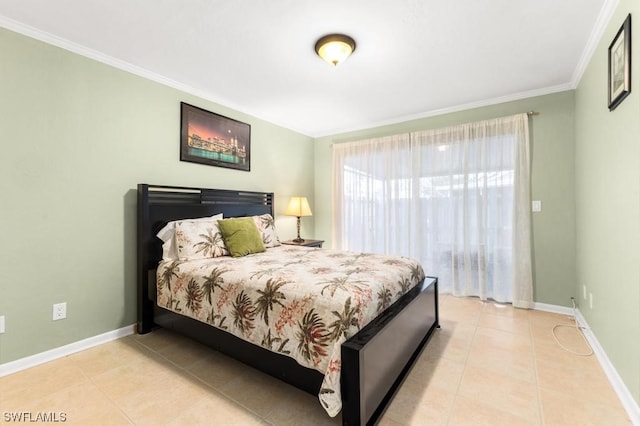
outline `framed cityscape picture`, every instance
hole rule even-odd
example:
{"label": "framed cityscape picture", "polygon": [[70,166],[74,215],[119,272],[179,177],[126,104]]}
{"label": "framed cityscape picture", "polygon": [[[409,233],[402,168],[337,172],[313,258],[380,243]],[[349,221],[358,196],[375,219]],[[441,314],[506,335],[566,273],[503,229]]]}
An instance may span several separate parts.
{"label": "framed cityscape picture", "polygon": [[251,130],[250,125],[185,103],[181,101],[181,123],[180,160],[185,161],[246,171],[250,171],[250,136]]}

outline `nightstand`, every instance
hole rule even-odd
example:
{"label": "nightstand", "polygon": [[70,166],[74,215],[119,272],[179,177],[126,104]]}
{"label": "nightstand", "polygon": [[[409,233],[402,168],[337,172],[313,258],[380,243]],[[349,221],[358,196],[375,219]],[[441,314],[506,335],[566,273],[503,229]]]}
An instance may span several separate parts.
{"label": "nightstand", "polygon": [[316,240],[306,239],[302,242],[294,242],[293,240],[283,241],[282,240],[281,244],[288,245],[301,246],[322,248],[322,244],[324,243],[324,240]]}

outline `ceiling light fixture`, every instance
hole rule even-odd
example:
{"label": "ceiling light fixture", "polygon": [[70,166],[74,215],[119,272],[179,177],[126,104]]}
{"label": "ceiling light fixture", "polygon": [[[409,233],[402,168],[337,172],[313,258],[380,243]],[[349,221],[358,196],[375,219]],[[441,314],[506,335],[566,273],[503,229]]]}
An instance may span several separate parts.
{"label": "ceiling light fixture", "polygon": [[332,34],[321,37],[316,43],[315,48],[316,53],[324,60],[334,66],[336,66],[352,54],[356,47],[354,39],[346,35],[340,34]]}

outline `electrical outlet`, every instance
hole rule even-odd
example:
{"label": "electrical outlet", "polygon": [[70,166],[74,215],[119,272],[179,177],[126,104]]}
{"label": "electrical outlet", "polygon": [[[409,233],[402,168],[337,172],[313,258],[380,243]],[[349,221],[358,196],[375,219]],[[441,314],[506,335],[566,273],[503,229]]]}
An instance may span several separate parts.
{"label": "electrical outlet", "polygon": [[66,302],[62,302],[64,303],[58,303],[53,305],[53,321],[63,319],[67,318],[66,317],[66,311],[67,307]]}
{"label": "electrical outlet", "polygon": [[592,293],[589,293],[589,305],[590,309],[593,309],[593,297]]}
{"label": "electrical outlet", "polygon": [[1,316],[0,317],[0,334],[5,333],[5,316],[3,315]]}

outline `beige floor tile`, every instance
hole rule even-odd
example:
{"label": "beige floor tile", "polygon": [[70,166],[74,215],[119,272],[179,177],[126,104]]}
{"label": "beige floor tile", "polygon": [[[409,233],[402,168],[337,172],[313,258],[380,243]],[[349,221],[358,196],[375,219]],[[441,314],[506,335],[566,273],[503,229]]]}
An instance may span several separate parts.
{"label": "beige floor tile", "polygon": [[458,394],[491,407],[505,411],[524,420],[533,420],[540,421],[538,394],[537,386],[531,383],[471,366],[466,366],[459,389]]}
{"label": "beige floor tile", "polygon": [[193,406],[207,399],[221,400],[226,399],[217,391],[191,377],[184,377],[179,373],[174,375],[169,375],[164,382],[151,386],[141,387],[127,395],[121,395],[114,400],[127,417],[137,424],[164,424],[190,411]]}
{"label": "beige floor tile", "polygon": [[147,424],[155,426],[159,424],[176,425],[221,425],[250,426],[267,424],[256,415],[240,405],[220,395],[215,395],[208,398],[200,399],[189,405],[188,409],[181,410],[181,412],[169,419],[164,419],[160,423],[146,420],[135,424]]}
{"label": "beige floor tile", "polygon": [[452,414],[448,423],[449,426],[507,426],[530,425],[540,425],[541,423],[535,419],[524,419],[504,411],[466,397],[458,395],[454,404]]}
{"label": "beige floor tile", "polygon": [[95,412],[90,416],[78,420],[72,419],[65,422],[64,424],[83,426],[89,425],[96,426],[116,426],[135,425],[127,417],[114,410],[110,410],[109,412]]}
{"label": "beige floor tile", "polygon": [[79,352],[68,357],[69,361],[82,370],[89,378],[97,376],[107,371],[138,361],[142,356],[151,357],[155,356],[150,350],[143,346],[128,338],[124,338],[103,344],[96,347]]}
{"label": "beige floor tile", "polygon": [[421,380],[414,380],[410,378],[405,380],[401,387],[394,397],[391,403],[382,417],[380,424],[427,425],[446,425],[455,399],[455,392],[444,389],[432,384],[427,383]]}
{"label": "beige floor tile", "polygon": [[538,332],[533,334],[535,338],[537,333],[543,338],[551,338],[551,330],[554,325],[559,324],[575,324],[573,317],[565,315],[540,311],[530,311],[529,318],[532,330]]}
{"label": "beige floor tile", "polygon": [[174,374],[174,367],[168,364],[152,359],[149,363],[146,359],[107,371],[93,378],[92,381],[100,391],[116,403],[124,403],[139,393],[143,394],[148,389],[163,388],[167,388],[167,383],[171,383],[171,387],[175,386],[172,382],[176,377]]}
{"label": "beige floor tile", "polygon": [[188,338],[179,335],[167,329],[158,328],[149,333],[142,335],[136,335],[132,336],[137,342],[155,351],[159,351],[168,346],[173,345],[180,344],[180,342],[189,342]]}
{"label": "beige floor tile", "polygon": [[522,356],[531,358],[533,347],[532,341],[528,333],[519,334],[494,328],[485,328],[479,326],[474,337],[473,347],[483,347],[507,350]]}
{"label": "beige floor tile", "polygon": [[455,337],[450,335],[445,330],[439,329],[434,334],[427,345],[423,350],[421,356],[434,359],[445,358],[455,362],[465,363],[472,345],[472,337],[468,338]]}
{"label": "beige floor tile", "polygon": [[[455,317],[442,317],[442,315],[439,319],[441,331],[456,337],[472,337],[474,334],[477,326],[477,322],[468,322],[463,319]],[[480,313],[478,313],[479,318]]]}
{"label": "beige floor tile", "polygon": [[180,343],[167,345],[157,350],[158,353],[170,361],[181,367],[186,368],[197,362],[201,361],[210,356],[213,349],[191,340],[186,340],[178,342]]}
{"label": "beige floor tile", "polygon": [[[563,347],[569,351],[582,354],[586,354],[591,352],[591,348],[581,329],[575,327],[575,324],[565,325],[558,324],[551,328],[550,333],[555,344],[559,347]],[[549,341],[546,339],[541,339],[542,344]]]}
{"label": "beige floor tile", "polygon": [[406,424],[401,422],[396,421],[391,418],[388,416],[382,416],[378,423],[379,426],[406,426]]}
{"label": "beige floor tile", "polygon": [[464,363],[456,362],[446,358],[435,359],[424,355],[424,353],[415,363],[410,372],[409,376],[412,380],[441,389],[452,392],[456,392],[460,382],[464,368]]}
{"label": "beige floor tile", "polygon": [[[555,365],[559,368],[601,369],[598,359],[594,354],[586,356],[590,351],[587,346],[567,345],[566,342],[562,342],[567,349],[575,350],[576,353],[569,352],[561,347],[554,341],[542,341],[536,340],[533,345],[534,347],[534,355],[537,361],[545,361],[550,365]],[[585,356],[577,355],[577,353],[581,353]]]}
{"label": "beige floor tile", "polygon": [[242,401],[241,403],[249,409],[262,417],[268,416],[279,401],[287,399],[292,392],[298,392],[300,391],[283,382],[254,369],[248,368],[245,372],[221,387],[220,390],[230,398],[236,401]]}
{"label": "beige floor tile", "polygon": [[219,389],[241,375],[247,373],[248,366],[225,355],[213,350],[206,357],[188,366],[187,369],[191,374],[214,388]]}
{"label": "beige floor tile", "polygon": [[470,299],[453,297],[449,297],[440,307],[439,312],[442,318],[453,320],[466,325],[475,326],[477,323],[483,308],[483,303],[477,299]]}
{"label": "beige floor tile", "polygon": [[[560,323],[535,323],[531,322],[531,336],[534,342],[538,342],[549,343],[557,344],[554,338],[553,331],[555,325]],[[566,322],[562,324],[570,324]]]}
{"label": "beige floor tile", "polygon": [[441,305],[447,307],[453,306],[462,308],[466,309],[470,311],[480,311],[484,309],[484,302],[478,298],[474,297],[459,297],[450,295],[445,299],[443,299]]}
{"label": "beige floor tile", "polygon": [[531,383],[535,383],[536,377],[535,363],[531,353],[522,353],[488,345],[475,341],[468,358],[467,365],[485,369],[494,373],[504,375]]}
{"label": "beige floor tile", "polygon": [[595,401],[587,401],[562,392],[554,391],[545,389],[541,389],[540,393],[545,424],[550,425],[600,426],[605,425],[618,426],[631,425],[631,422],[619,403],[612,405],[602,403]]}
{"label": "beige floor tile", "polygon": [[532,311],[527,309],[523,309],[513,308],[511,304],[504,304],[488,301],[484,302],[483,309],[483,313],[505,316],[516,318],[529,319],[530,314]]}
{"label": "beige floor tile", "polygon": [[489,313],[485,311],[481,315],[477,326],[485,328],[490,328],[505,331],[522,336],[529,336],[530,332],[530,326],[528,317],[524,316],[512,316]]}
{"label": "beige floor tile", "polygon": [[104,418],[112,418],[114,424],[127,424],[128,420],[115,404],[113,403],[91,383],[84,383],[65,388],[36,400],[27,401],[26,405],[22,405],[22,409],[34,413],[42,412],[47,413],[56,413],[63,414],[65,418],[64,424],[89,424],[89,419],[96,418],[101,415]]}
{"label": "beige floor tile", "polygon": [[2,396],[4,403],[14,402],[17,400],[36,400],[65,388],[81,384],[88,384],[90,379],[77,367],[70,362],[68,356],[55,361],[36,366],[1,378],[6,388]]}
{"label": "beige floor tile", "polygon": [[554,361],[549,361],[538,358],[537,363],[538,381],[541,389],[551,390],[564,393],[586,401],[598,402],[612,405],[616,403],[618,399],[611,385],[603,371],[599,366],[592,368],[582,368],[568,364],[560,364]]}
{"label": "beige floor tile", "polygon": [[270,424],[282,426],[291,426],[295,425],[306,426],[337,426],[342,424],[342,419],[340,414],[332,418],[330,418],[319,402],[318,397],[305,392],[295,391],[289,393],[274,404],[273,408],[265,418]]}

